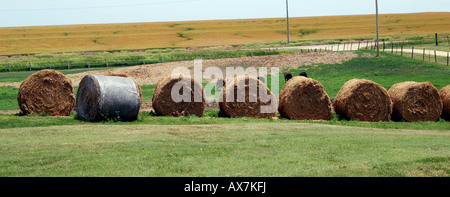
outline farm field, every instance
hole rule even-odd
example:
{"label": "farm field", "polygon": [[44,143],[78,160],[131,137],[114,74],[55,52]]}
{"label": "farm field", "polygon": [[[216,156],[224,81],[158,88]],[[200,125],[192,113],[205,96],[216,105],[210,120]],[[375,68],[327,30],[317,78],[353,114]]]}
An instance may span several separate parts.
{"label": "farm field", "polygon": [[[285,18],[268,18],[266,19],[225,20],[197,21],[169,22],[113,24],[80,25],[25,27],[16,27],[0,28],[0,55],[11,55],[64,52],[127,50],[165,48],[177,48],[215,46],[245,45],[252,46],[252,43],[281,42],[286,39]],[[351,16],[304,17],[290,18],[290,29],[291,39],[294,44],[310,43],[315,40],[373,39],[375,32],[374,23],[375,15],[355,15]],[[387,39],[408,36],[430,35],[435,33],[450,34],[450,12],[436,13],[388,14],[380,15],[380,33],[383,39]]]}

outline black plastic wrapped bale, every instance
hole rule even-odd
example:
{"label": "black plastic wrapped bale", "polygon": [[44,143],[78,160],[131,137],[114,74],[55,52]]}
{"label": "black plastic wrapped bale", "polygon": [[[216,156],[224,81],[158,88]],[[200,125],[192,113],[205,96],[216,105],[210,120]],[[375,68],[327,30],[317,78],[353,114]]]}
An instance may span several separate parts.
{"label": "black plastic wrapped bale", "polygon": [[77,95],[76,104],[76,110],[78,115],[89,121],[98,121],[106,119],[111,119],[125,121],[133,121],[137,119],[142,99],[140,87],[136,84],[132,78],[128,77],[94,75],[86,75],[80,83]]}

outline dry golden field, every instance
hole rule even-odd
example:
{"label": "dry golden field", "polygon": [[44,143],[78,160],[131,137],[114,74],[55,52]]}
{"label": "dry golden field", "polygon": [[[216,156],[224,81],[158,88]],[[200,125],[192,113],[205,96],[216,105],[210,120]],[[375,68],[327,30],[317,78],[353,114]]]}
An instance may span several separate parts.
{"label": "dry golden field", "polygon": [[[0,28],[0,55],[5,55],[37,53],[88,51],[144,49],[153,48],[213,46],[279,41],[286,40],[286,22],[284,18],[268,18],[266,19],[251,19],[198,21],[110,24],[52,26],[14,27]],[[375,15],[356,15],[351,16],[300,17],[296,18],[290,18],[290,40],[303,40],[363,38],[375,38]],[[380,16],[380,36],[417,35],[440,33],[450,33],[450,12],[436,13],[388,14]]]}

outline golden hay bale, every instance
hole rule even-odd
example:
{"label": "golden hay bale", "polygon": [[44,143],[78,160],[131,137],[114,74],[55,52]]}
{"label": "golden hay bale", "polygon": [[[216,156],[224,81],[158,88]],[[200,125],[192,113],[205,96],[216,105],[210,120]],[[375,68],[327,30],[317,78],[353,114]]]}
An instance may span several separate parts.
{"label": "golden hay bale", "polygon": [[21,83],[17,99],[22,113],[26,115],[33,113],[37,114],[43,112],[44,112],[52,116],[69,116],[75,107],[75,97],[73,92],[72,81],[60,72],[52,69],[45,69],[32,74]]}
{"label": "golden hay bale", "polygon": [[367,121],[374,122],[385,121],[389,121],[392,113],[392,103],[387,92],[385,88],[378,84],[372,81],[364,79],[353,79],[346,82],[335,97],[333,104],[335,112],[340,115],[351,120]]}
{"label": "golden hay bale", "polygon": [[[253,77],[245,76],[240,76],[233,79],[226,80],[226,87],[222,91],[221,95],[222,101],[219,102],[220,110],[228,117],[240,117],[263,118],[269,118],[275,116],[278,106],[278,102],[275,97],[269,89],[264,83],[257,79]],[[250,92],[250,87],[252,84],[256,86],[255,88],[256,92]],[[267,96],[261,98],[259,92],[263,91]],[[240,88],[238,84],[241,84]],[[243,91],[238,91],[238,89]]]}
{"label": "golden hay bale", "polygon": [[[154,109],[157,114],[165,116],[184,116],[195,115],[201,117],[203,114],[206,107],[205,95],[203,87],[201,83],[194,79],[189,77],[186,78],[180,75],[178,78],[173,78],[169,75],[158,82],[155,89],[153,96],[152,103]],[[188,101],[184,100],[177,102],[176,98],[172,98],[172,90],[176,84],[178,84],[175,91],[178,91],[179,95],[186,95],[191,99]],[[195,95],[200,96],[196,99],[200,99],[201,95],[201,101],[195,99]]]}
{"label": "golden hay bale", "polygon": [[332,108],[330,98],[324,90],[322,84],[317,81],[310,78],[302,77],[298,76],[289,80],[285,85],[283,89],[280,93],[279,100],[279,111],[281,115],[288,118],[292,120],[328,120],[332,118]]}
{"label": "golden hay bale", "polygon": [[142,93],[140,88],[131,77],[94,75],[86,75],[81,81],[78,89],[76,105],[77,105],[76,109],[78,114],[85,119],[91,121],[98,121],[109,118],[114,119],[120,118],[121,121],[133,121],[138,118],[139,110],[142,103]]}
{"label": "golden hay bale", "polygon": [[394,106],[393,117],[394,120],[398,120],[403,119],[409,122],[416,121],[437,121],[440,117],[443,109],[443,105],[441,100],[437,89],[429,82],[423,82],[421,83],[408,81],[404,82],[395,84],[390,88],[388,92],[390,96]]}
{"label": "golden hay bale", "polygon": [[443,103],[443,108],[442,117],[446,119],[446,120],[450,120],[450,85],[448,85],[446,86],[440,90],[439,94],[441,99]]}

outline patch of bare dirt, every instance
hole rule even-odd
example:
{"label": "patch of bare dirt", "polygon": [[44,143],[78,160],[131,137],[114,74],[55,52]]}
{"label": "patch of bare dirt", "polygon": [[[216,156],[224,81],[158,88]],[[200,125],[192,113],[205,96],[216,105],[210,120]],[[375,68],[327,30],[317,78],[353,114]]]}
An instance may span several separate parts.
{"label": "patch of bare dirt", "polygon": [[[323,63],[326,64],[342,63],[343,61],[347,61],[357,56],[357,54],[350,52],[328,52],[326,53],[302,53],[279,55],[233,58],[229,58],[208,60],[203,60],[203,69],[214,66],[222,69],[223,70],[227,67],[271,67],[278,66],[281,70],[285,68],[298,68],[299,66]],[[172,70],[178,67],[185,67],[191,69],[194,67],[194,61],[183,61],[177,62],[161,63],[146,65],[119,68],[107,70],[95,71],[90,71],[82,73],[67,75],[73,81],[74,86],[78,86],[79,83],[84,76],[90,74],[104,75],[119,74],[124,74],[133,78],[139,85],[150,84],[155,84],[165,76],[171,74]]]}

